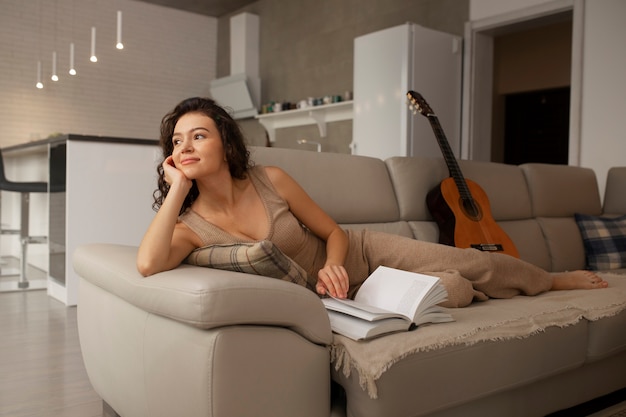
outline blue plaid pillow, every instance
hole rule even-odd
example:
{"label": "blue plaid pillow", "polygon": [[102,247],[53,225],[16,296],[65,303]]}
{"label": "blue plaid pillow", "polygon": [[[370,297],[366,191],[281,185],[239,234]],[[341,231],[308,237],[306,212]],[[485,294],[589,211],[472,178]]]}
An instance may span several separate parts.
{"label": "blue plaid pillow", "polygon": [[585,249],[587,263],[587,267],[592,270],[605,270],[626,268],[626,215],[620,217],[610,218],[579,214],[577,213],[575,218],[581,233]]}

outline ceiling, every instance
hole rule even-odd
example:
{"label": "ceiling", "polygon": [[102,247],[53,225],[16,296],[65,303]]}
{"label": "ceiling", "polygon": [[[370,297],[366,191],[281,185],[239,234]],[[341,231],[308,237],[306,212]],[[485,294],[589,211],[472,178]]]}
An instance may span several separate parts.
{"label": "ceiling", "polygon": [[258,0],[136,0],[140,1],[191,12],[216,17],[220,17],[229,14],[257,1]]}

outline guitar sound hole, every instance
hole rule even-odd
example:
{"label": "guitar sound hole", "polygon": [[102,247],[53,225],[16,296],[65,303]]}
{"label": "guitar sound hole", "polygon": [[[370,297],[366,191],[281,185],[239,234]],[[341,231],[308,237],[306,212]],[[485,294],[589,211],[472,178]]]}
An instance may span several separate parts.
{"label": "guitar sound hole", "polygon": [[482,212],[479,205],[472,199],[461,199],[461,206],[463,211],[468,218],[474,221],[480,221],[482,218]]}

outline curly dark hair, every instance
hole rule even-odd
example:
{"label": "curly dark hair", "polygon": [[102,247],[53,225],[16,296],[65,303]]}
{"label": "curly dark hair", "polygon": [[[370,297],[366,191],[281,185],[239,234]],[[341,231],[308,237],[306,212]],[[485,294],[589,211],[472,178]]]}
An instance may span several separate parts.
{"label": "curly dark hair", "polygon": [[[210,98],[193,97],[183,100],[170,112],[163,117],[160,129],[160,142],[163,160],[157,165],[158,181],[158,188],[153,192],[154,202],[152,206],[155,211],[159,210],[169,190],[169,185],[165,180],[162,162],[172,154],[174,147],[172,141],[175,126],[180,118],[186,114],[195,112],[204,114],[213,120],[220,133],[231,176],[236,179],[243,179],[247,178],[247,172],[251,165],[249,151],[246,146],[244,137],[238,124],[227,111]],[[180,214],[186,211],[197,198],[199,192],[195,179],[193,184],[181,207]]]}

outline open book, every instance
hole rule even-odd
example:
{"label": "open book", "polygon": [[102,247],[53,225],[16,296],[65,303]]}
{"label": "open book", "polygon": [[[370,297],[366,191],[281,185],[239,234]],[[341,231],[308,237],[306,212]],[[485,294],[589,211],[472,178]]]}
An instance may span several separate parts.
{"label": "open book", "polygon": [[447,299],[447,291],[437,277],[380,266],[367,278],[357,293],[354,300],[331,298],[322,299],[329,315],[332,331],[356,340],[367,339],[393,332],[406,331],[423,323],[437,323],[453,321],[452,317],[444,308],[436,305]]}

